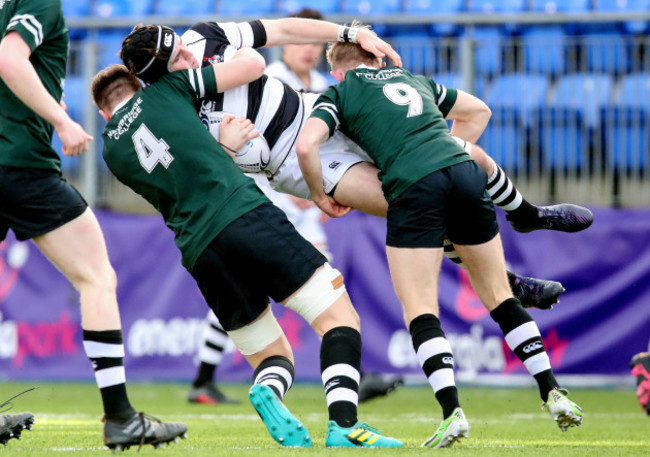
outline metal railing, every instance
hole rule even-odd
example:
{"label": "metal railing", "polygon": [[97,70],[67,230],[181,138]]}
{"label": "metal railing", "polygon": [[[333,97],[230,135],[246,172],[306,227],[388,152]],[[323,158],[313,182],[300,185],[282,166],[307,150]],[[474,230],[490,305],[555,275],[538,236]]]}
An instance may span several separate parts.
{"label": "metal railing", "polygon": [[[605,24],[615,26],[630,21],[650,21],[650,12],[623,14],[560,14],[482,15],[468,14],[424,17],[392,16],[360,18],[377,25],[378,31],[390,32],[393,26],[409,33],[388,38],[401,53],[406,68],[415,73],[425,74],[446,85],[463,89],[484,99],[494,113],[489,125],[479,142],[513,179],[529,200],[539,203],[563,201],[602,206],[650,206],[650,40],[646,37],[611,32],[570,35],[565,33],[567,24]],[[86,155],[81,164],[66,159],[63,172],[81,188],[87,198],[95,204],[122,210],[149,211],[149,206],[114,179],[101,159],[100,141],[103,124],[91,103],[88,86],[93,75],[112,53],[115,58],[117,39],[109,39],[112,29],[132,26],[135,21],[123,19],[76,19],[68,21],[68,26],[86,37],[73,42],[68,79],[77,79],[77,93],[68,93],[65,101],[77,107],[73,113],[95,137],[93,153]],[[183,29],[197,21],[216,18],[178,18],[148,17],[141,20],[147,23],[164,23]],[[425,31],[429,25],[452,23],[458,29],[453,37],[432,37]],[[268,61],[279,57],[279,50],[265,50]],[[335,22],[350,22],[350,17],[329,16]],[[114,37],[124,36],[128,29],[116,30]],[[508,28],[511,33],[500,33],[495,27]],[[249,18],[227,18],[236,21]]]}

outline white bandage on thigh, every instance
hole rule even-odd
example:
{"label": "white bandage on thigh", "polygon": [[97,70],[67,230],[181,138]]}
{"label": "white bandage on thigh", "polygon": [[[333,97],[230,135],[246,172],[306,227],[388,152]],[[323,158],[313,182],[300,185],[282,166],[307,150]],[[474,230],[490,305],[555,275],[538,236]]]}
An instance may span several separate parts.
{"label": "white bandage on thigh", "polygon": [[278,339],[283,336],[283,332],[272,312],[268,310],[262,318],[245,327],[227,332],[233,342],[244,356],[255,354],[259,352]]}
{"label": "white bandage on thigh", "polygon": [[286,307],[295,311],[303,317],[310,324],[321,314],[331,306],[346,290],[341,273],[337,270],[331,267],[329,263],[325,263],[322,269],[305,284],[294,297],[287,301]]}

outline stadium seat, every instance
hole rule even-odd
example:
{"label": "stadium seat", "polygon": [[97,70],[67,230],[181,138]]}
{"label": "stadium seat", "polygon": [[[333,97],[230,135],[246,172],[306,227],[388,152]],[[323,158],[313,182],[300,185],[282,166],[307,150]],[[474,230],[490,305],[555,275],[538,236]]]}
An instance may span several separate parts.
{"label": "stadium seat", "polygon": [[617,75],[626,72],[629,64],[629,52],[626,41],[619,33],[594,33],[592,34],[586,34],[582,40],[583,58],[587,60],[582,62],[580,68],[585,68],[592,72],[599,73],[603,72]]}
{"label": "stadium seat", "polygon": [[590,12],[591,0],[531,0],[530,7],[529,7],[531,11],[537,11],[550,13],[563,12]]}
{"label": "stadium seat", "polygon": [[475,70],[477,74],[483,77],[491,77],[492,75],[501,73],[503,69],[504,65],[503,53],[505,41],[502,31],[497,27],[488,26],[484,27],[476,27],[471,35],[475,42]]}
{"label": "stadium seat", "polygon": [[525,70],[531,73],[545,73],[553,75],[565,72],[566,66],[566,61],[565,56],[567,45],[567,40],[564,31],[561,26],[547,26],[545,27],[531,27],[526,29],[522,35],[521,39]]}
{"label": "stadium seat", "polygon": [[[432,0],[405,0],[405,13],[409,15],[415,16],[435,14],[436,15],[453,15],[464,10],[465,0],[448,0],[443,2]],[[430,28],[435,35],[449,35],[454,33],[458,27],[454,24],[450,23],[433,23]]]}
{"label": "stadium seat", "polygon": [[194,16],[210,14],[214,11],[214,6],[215,0],[186,0],[182,1],[174,0],[158,0],[156,4],[155,11],[156,14],[168,16]]}
{"label": "stadium seat", "polygon": [[98,48],[97,59],[98,67],[102,69],[108,66],[116,63],[121,64],[121,60],[118,55],[119,51],[121,50],[121,46],[124,39],[130,31],[130,29],[108,29],[106,30],[100,30],[97,36],[97,44]]}
{"label": "stadium seat", "polygon": [[340,5],[340,0],[282,0],[278,11],[284,15],[290,15],[295,13],[304,8],[310,8],[321,12],[324,16],[330,14],[338,13]]}
{"label": "stadium seat", "polygon": [[66,0],[62,2],[62,5],[65,18],[82,17],[87,17],[90,13],[90,8],[92,0]]}
{"label": "stadium seat", "polygon": [[[650,11],[650,0],[595,0],[594,10],[598,12],[645,12]],[[639,34],[646,31],[648,24],[646,21],[630,21],[624,23],[624,28],[628,33]]]}
{"label": "stadium seat", "polygon": [[471,12],[496,13],[518,13],[524,11],[526,6],[526,0],[468,0],[467,9]]}
{"label": "stadium seat", "polygon": [[341,11],[343,13],[355,15],[367,15],[392,14],[401,12],[401,0],[342,0]]}
{"label": "stadium seat", "polygon": [[534,114],[545,104],[548,88],[548,79],[542,75],[532,75],[521,73],[512,73],[495,78],[488,87],[485,101],[491,109],[493,114],[487,129],[481,137],[478,143],[484,147],[490,155],[507,170],[515,170],[523,167],[528,131],[534,118]]}
{"label": "stadium seat", "polygon": [[645,170],[650,163],[649,157],[650,149],[650,73],[638,73],[625,76],[621,79],[618,89],[614,91],[615,97],[613,105],[602,109],[602,119],[604,130],[604,149],[608,155],[608,163],[612,166],[630,172]]}
{"label": "stadium seat", "polygon": [[402,58],[402,62],[405,69],[414,74],[418,74],[431,75],[435,73],[438,67],[439,50],[432,38],[426,34],[415,34],[413,35],[400,35],[389,38],[392,45]]}
{"label": "stadium seat", "polygon": [[569,109],[579,111],[585,123],[589,128],[593,128],[597,127],[600,121],[600,110],[611,103],[611,96],[614,85],[612,77],[608,74],[574,73],[558,78],[557,82],[551,90],[551,94],[549,100],[549,106],[565,109]]}
{"label": "stadium seat", "polygon": [[94,9],[96,15],[101,18],[118,17],[130,17],[138,21],[147,15],[152,13],[153,0],[97,0]]}
{"label": "stadium seat", "polygon": [[263,16],[274,12],[275,4],[275,0],[229,0],[218,2],[217,13],[221,15],[244,16],[262,17]]}
{"label": "stadium seat", "polygon": [[613,87],[613,81],[610,75],[603,74],[575,73],[560,78],[551,90],[548,106],[541,110],[537,125],[543,163],[548,167],[559,168],[566,170],[578,170],[587,166],[592,136],[599,131],[601,107],[609,106]]}

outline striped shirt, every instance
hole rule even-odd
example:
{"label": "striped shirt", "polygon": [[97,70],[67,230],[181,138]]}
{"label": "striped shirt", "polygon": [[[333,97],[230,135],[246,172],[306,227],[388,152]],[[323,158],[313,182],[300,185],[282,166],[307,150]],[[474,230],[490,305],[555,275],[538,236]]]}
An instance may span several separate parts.
{"label": "striped shirt", "polygon": [[[250,83],[214,96],[206,97],[199,108],[199,115],[203,118],[210,112],[222,112],[250,119],[266,140],[271,151],[270,162],[267,168],[267,173],[273,174],[284,161],[295,143],[301,128],[305,112],[301,96],[287,85],[272,77],[264,75],[258,79]],[[237,49],[244,47],[260,48],[266,44],[266,32],[260,20],[250,22],[234,23],[201,22],[196,24],[182,36],[182,40],[201,62],[203,66],[227,61],[231,59]]]}

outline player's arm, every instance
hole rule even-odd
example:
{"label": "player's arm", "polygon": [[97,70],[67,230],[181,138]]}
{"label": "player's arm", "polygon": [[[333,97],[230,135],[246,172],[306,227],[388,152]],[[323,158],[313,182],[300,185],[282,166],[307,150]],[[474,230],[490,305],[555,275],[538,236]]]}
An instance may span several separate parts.
{"label": "player's arm", "polygon": [[70,118],[60,104],[47,90],[42,83],[29,59],[31,55],[32,50],[19,33],[11,30],[0,42],[0,77],[17,98],[36,113],[54,126],[63,144],[63,151],[65,155],[72,156],[79,154],[87,149],[87,142],[94,139],[86,133],[81,126]]}
{"label": "player's arm", "polygon": [[457,90],[457,96],[456,101],[446,115],[446,119],[453,120],[451,134],[472,143],[476,142],[486,128],[492,114],[490,108],[479,98],[461,90]]}
{"label": "player's arm", "polygon": [[258,52],[251,48],[241,48],[236,51],[231,59],[227,62],[217,64],[212,66],[217,83],[217,91],[220,93],[251,82],[259,78],[263,75],[265,68],[265,60]]}
{"label": "player's arm", "polygon": [[[261,22],[266,31],[266,47],[276,46],[288,44],[306,44],[334,42],[338,41],[343,30],[347,29],[346,36],[350,36],[350,28],[326,21],[301,18],[284,18],[282,19],[262,19]],[[400,55],[390,45],[368,29],[355,27],[352,35],[356,34],[356,42],[365,50],[380,58],[386,57],[390,59],[394,66],[402,66]]]}
{"label": "player's arm", "polygon": [[310,117],[307,121],[304,128],[298,138],[296,145],[296,150],[300,167],[304,177],[309,187],[312,199],[326,214],[332,217],[338,217],[343,216],[351,211],[351,208],[339,204],[331,197],[324,192],[323,185],[322,167],[320,159],[320,145],[328,139],[330,135],[330,128],[327,123],[321,119],[314,117]]}

